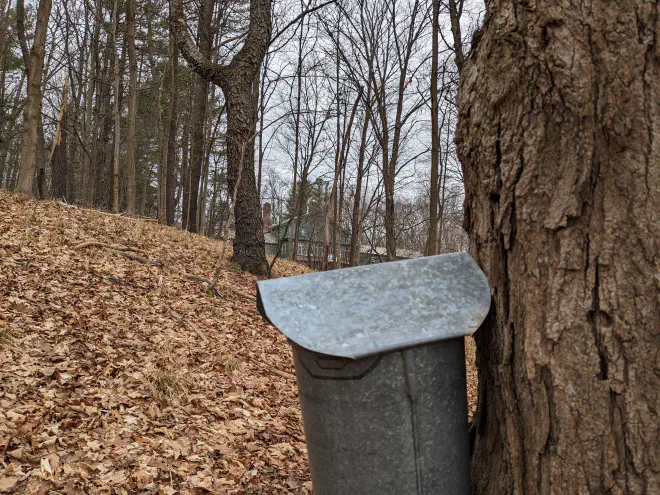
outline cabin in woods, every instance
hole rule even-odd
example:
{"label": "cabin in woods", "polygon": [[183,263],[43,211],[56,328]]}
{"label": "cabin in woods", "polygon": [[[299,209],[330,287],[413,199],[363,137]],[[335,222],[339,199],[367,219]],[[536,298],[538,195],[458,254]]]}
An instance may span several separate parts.
{"label": "cabin in woods", "polygon": [[[324,233],[325,219],[323,214],[317,213],[309,213],[301,216],[299,237],[296,260],[318,270],[323,266],[324,246]],[[289,219],[276,225],[270,225],[270,204],[266,203],[263,210],[265,243],[266,247],[266,254],[286,259],[291,259],[294,246],[294,236],[296,218]],[[359,265],[363,265],[382,262],[386,261],[386,248],[367,245],[360,245]],[[341,267],[349,267],[351,232],[342,228],[341,233],[340,255]],[[415,258],[422,256],[419,252],[403,249],[398,249],[396,260]],[[332,255],[336,224],[331,222],[329,227],[330,239],[330,253],[327,259],[331,264],[334,260]]]}
{"label": "cabin in woods", "polygon": [[[323,264],[324,248],[324,215],[310,213],[302,216],[300,220],[299,235],[296,258],[298,262],[303,263],[313,268],[321,268]],[[295,217],[277,225],[269,226],[264,222],[266,254],[274,255],[279,252],[278,257],[291,260],[294,247],[294,232],[297,219]],[[350,250],[350,232],[341,229],[340,256],[342,267],[348,266]],[[333,247],[336,225],[332,222],[329,229],[330,239],[330,253],[328,257],[328,262],[333,262]]]}

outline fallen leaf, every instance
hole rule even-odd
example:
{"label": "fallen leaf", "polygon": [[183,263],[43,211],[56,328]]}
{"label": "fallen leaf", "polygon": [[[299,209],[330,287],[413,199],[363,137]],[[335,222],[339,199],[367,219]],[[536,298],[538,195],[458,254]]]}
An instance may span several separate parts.
{"label": "fallen leaf", "polygon": [[40,463],[41,469],[42,472],[47,473],[51,475],[53,474],[53,470],[48,459],[46,458],[42,458]]}
{"label": "fallen leaf", "polygon": [[5,493],[9,492],[17,486],[19,479],[15,477],[11,476],[5,477],[0,476],[0,491]]}

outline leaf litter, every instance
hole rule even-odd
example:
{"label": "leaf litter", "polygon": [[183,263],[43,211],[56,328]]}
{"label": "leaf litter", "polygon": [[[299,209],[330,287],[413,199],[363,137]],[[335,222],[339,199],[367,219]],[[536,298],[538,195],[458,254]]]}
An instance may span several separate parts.
{"label": "leaf litter", "polygon": [[[254,301],[244,296],[256,294],[256,278],[225,264],[220,271],[216,293],[212,293],[190,275],[210,279],[214,274],[222,242],[151,222],[25,198],[0,189],[0,351],[0,493],[59,494],[308,494],[311,488],[291,352],[285,338],[258,315]],[[474,367],[474,343],[470,338],[466,345],[469,408],[472,413],[476,399],[476,371]],[[307,273],[307,267],[279,259],[274,268],[275,277]],[[126,247],[153,263],[140,261],[103,246]]]}

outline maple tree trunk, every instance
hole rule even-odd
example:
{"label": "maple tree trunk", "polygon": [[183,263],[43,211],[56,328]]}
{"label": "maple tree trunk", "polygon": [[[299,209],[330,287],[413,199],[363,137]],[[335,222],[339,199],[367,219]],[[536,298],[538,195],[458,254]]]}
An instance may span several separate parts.
{"label": "maple tree trunk", "polygon": [[526,493],[660,493],[660,246],[660,136],[658,106],[660,99],[660,68],[657,49],[658,15],[656,2],[572,2],[561,0],[531,8],[513,0],[490,1],[483,34],[461,71],[460,112],[457,142],[466,184],[465,219],[472,254],[487,275],[494,296],[489,321],[477,334],[479,381],[479,400],[473,423],[472,477],[475,494]]}
{"label": "maple tree trunk", "polygon": [[[0,139],[0,187],[2,187],[2,179],[4,174],[4,187],[8,189],[11,187],[16,168],[14,160],[7,160],[15,146],[13,142],[19,140],[14,140]],[[17,125],[17,118],[20,112],[20,102],[22,95],[22,90],[26,81],[25,72],[21,77],[17,91],[12,102],[15,109],[14,113],[9,116],[9,121],[5,120],[5,125],[0,129],[3,133],[3,136],[12,135]],[[7,168],[8,163],[11,165]]]}
{"label": "maple tree trunk", "polygon": [[98,55],[102,58],[99,62],[100,74],[97,84],[97,103],[94,110],[95,114],[94,120],[95,124],[94,135],[96,146],[95,156],[93,156],[93,171],[95,176],[93,189],[94,206],[105,209],[109,209],[111,205],[111,178],[108,173],[111,161],[111,140],[103,138],[112,134],[112,120],[110,115],[112,78],[113,65],[116,61],[116,51],[111,43],[105,43],[103,52]]}
{"label": "maple tree trunk", "polygon": [[463,50],[461,26],[460,22],[463,9],[464,0],[448,0],[448,8],[450,16],[451,29],[453,41],[453,48],[455,56],[455,63],[460,73],[464,64],[464,57]]}
{"label": "maple tree trunk", "polygon": [[213,122],[212,115],[214,107],[216,86],[211,84],[211,90],[206,107],[206,112],[204,122],[204,147],[202,171],[200,189],[198,211],[198,232],[202,235],[206,235],[208,225],[206,212],[209,177],[210,159],[213,148],[215,137],[213,131]]}

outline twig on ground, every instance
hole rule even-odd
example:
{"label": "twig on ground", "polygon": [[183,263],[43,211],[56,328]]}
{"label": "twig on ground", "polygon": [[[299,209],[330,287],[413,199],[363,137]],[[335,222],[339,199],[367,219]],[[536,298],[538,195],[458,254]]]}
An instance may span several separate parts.
{"label": "twig on ground", "polygon": [[[215,285],[211,279],[205,277],[192,274],[184,273],[184,277],[204,283],[208,285],[210,289],[215,290]],[[222,288],[223,290],[227,290],[243,297],[251,300],[256,302],[256,297],[249,294],[233,287],[227,285],[223,285]]]}
{"label": "twig on ground", "polygon": [[293,375],[289,373],[284,372],[277,369],[270,369],[266,370],[268,371],[284,378],[291,380],[296,381],[296,377]]}
{"label": "twig on ground", "polygon": [[290,380],[296,381],[295,375],[273,368],[265,363],[261,361],[254,358],[250,358],[250,362],[251,361],[259,365],[262,370]]}
{"label": "twig on ground", "polygon": [[184,277],[201,282],[208,285],[208,290],[212,291],[215,296],[220,297],[224,295],[219,291],[218,291],[216,287],[212,287],[212,281],[205,277],[192,274],[184,273]]}
{"label": "twig on ground", "polygon": [[194,331],[195,331],[205,344],[209,344],[209,340],[199,328],[191,322],[185,319],[181,320]]}
{"label": "twig on ground", "polygon": [[170,310],[171,314],[177,319],[178,319],[180,323],[184,324],[194,331],[201,338],[204,343],[208,344],[209,340],[203,332],[195,325],[184,317],[180,315],[173,310]]}
{"label": "twig on ground", "polygon": [[138,253],[145,255],[147,255],[147,252],[141,249],[124,246],[113,245],[99,242],[97,241],[88,241],[76,245],[73,249],[79,250],[88,247],[99,247],[119,251],[126,252],[126,251]]}
{"label": "twig on ground", "polygon": [[112,249],[107,249],[110,251],[125,257],[132,260],[137,261],[143,264],[149,264],[153,266],[164,266],[163,262],[159,260],[152,260],[145,258],[123,251]]}
{"label": "twig on ground", "polygon": [[137,261],[143,264],[149,264],[155,266],[164,266],[163,262],[159,260],[153,260],[133,254],[130,251],[147,255],[145,251],[140,249],[122,246],[111,245],[94,241],[87,241],[73,247],[77,250],[89,247],[100,247],[125,257],[132,260]]}

